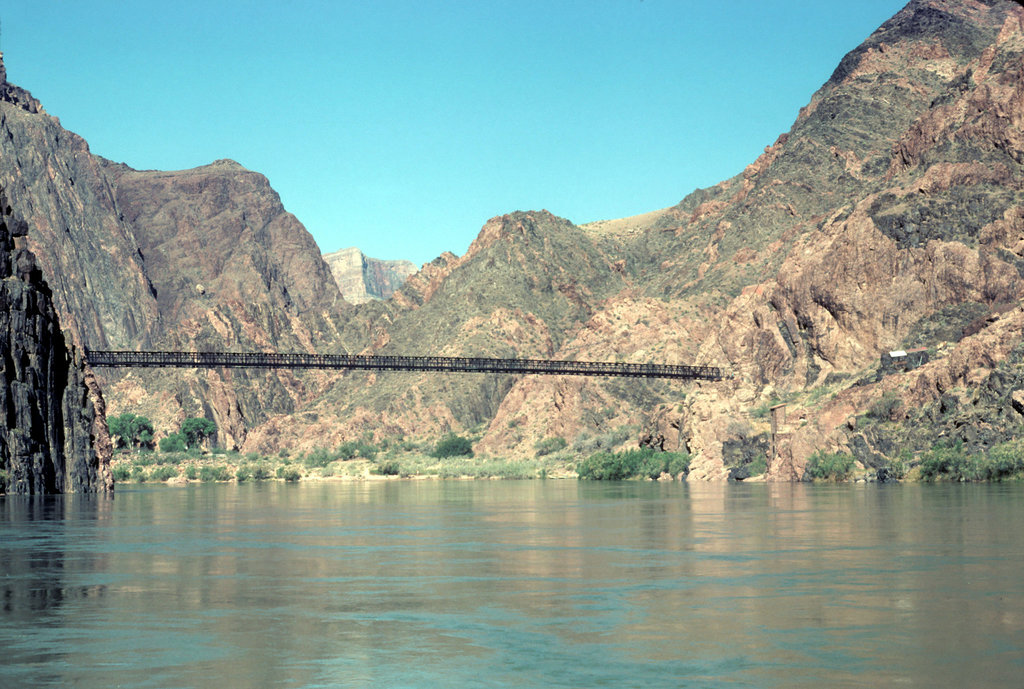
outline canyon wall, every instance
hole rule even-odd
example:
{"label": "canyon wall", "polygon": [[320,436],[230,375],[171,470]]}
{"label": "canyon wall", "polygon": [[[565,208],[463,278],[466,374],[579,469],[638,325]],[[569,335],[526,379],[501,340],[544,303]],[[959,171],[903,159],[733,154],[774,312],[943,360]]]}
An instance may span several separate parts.
{"label": "canyon wall", "polygon": [[27,224],[13,210],[5,197],[0,193],[0,355],[2,359],[0,378],[5,424],[0,430],[0,492],[23,494],[106,492],[113,488],[109,464],[111,448],[105,422],[103,397],[90,370],[84,365],[80,348],[67,341],[53,306],[52,294],[31,252],[26,247]]}
{"label": "canyon wall", "polygon": [[[448,431],[475,434],[478,454],[528,456],[543,438],[562,437],[573,454],[634,445],[641,435],[658,435],[694,455],[692,478],[737,477],[754,458],[764,459],[770,480],[797,480],[815,450],[849,451],[867,467],[902,447],[920,451],[929,438],[910,429],[932,428],[977,450],[1024,431],[1014,400],[1024,399],[1020,309],[1024,288],[1024,7],[1006,0],[914,0],[846,56],[786,131],[739,174],[659,212],[580,227],[547,211],[510,212],[488,220],[464,256],[445,253],[410,276],[389,297],[352,305],[341,296],[357,272],[368,286],[371,259],[339,251],[347,270],[337,275],[300,222],[286,211],[266,178],[229,160],[176,172],[140,171],[99,157],[17,86],[0,89],[0,182],[14,195],[30,229],[23,245],[34,253],[70,339],[97,348],[328,352],[547,358],[719,365],[732,377],[710,383],[382,372],[102,371],[99,378],[112,409],[149,415],[161,436],[189,415],[215,420],[221,445],[246,451],[310,450],[357,438],[431,440]],[[927,348],[931,360],[916,371],[883,371],[881,353],[911,347]],[[773,439],[766,409],[783,402],[787,414]],[[983,432],[969,430],[981,407],[992,414]],[[871,410],[888,399],[894,411],[883,418]],[[381,297],[392,284],[381,278]]]}

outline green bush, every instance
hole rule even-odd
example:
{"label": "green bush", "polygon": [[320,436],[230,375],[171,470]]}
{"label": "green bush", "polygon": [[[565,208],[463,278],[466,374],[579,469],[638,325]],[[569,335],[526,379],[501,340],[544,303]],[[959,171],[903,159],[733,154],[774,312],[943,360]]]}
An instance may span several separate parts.
{"label": "green bush", "polygon": [[678,476],[689,471],[689,467],[691,459],[690,454],[683,452],[666,453],[670,455],[667,465],[666,471],[674,477]]}
{"label": "green bush", "polygon": [[747,470],[749,476],[759,476],[764,474],[767,470],[767,459],[761,455],[749,462],[745,467]]}
{"label": "green bush", "polygon": [[884,466],[878,470],[878,475],[880,479],[884,475],[889,480],[901,480],[905,478],[910,467],[914,460],[913,453],[908,449],[903,449],[898,453],[896,457],[886,459]]}
{"label": "green bush", "polygon": [[546,438],[537,442],[534,447],[537,457],[545,456],[564,449],[568,444],[566,440],[557,436]]}
{"label": "green bush", "polygon": [[837,481],[844,481],[849,479],[853,472],[855,461],[852,455],[841,453],[825,453],[817,450],[809,459],[806,468],[806,475],[813,479]]}
{"label": "green bush", "polygon": [[665,471],[675,476],[686,471],[689,465],[690,457],[684,453],[660,452],[650,448],[644,448],[616,453],[608,452],[596,452],[582,462],[577,467],[578,478],[594,480],[622,480],[639,477],[650,478],[657,478]]}
{"label": "green bush", "polygon": [[661,456],[663,453],[654,451],[649,448],[646,449],[650,451],[640,450],[627,451],[630,453],[638,453],[637,458],[633,462],[638,468],[636,475],[657,480],[667,468],[667,461]]}
{"label": "green bush", "polygon": [[605,480],[621,480],[631,477],[633,473],[632,468],[627,466],[620,454],[609,452],[596,452],[582,462],[576,470],[580,479]]}
{"label": "green bush", "polygon": [[573,441],[573,449],[578,454],[586,454],[601,451],[608,451],[635,437],[640,428],[635,425],[623,425],[596,436],[591,436],[583,432]]}
{"label": "green bush", "polygon": [[867,412],[867,416],[883,421],[891,420],[902,408],[903,404],[901,399],[893,393],[888,393],[871,404]]}
{"label": "green bush", "polygon": [[961,442],[939,444],[922,454],[920,461],[920,470],[921,478],[927,480],[933,480],[941,478],[961,478],[969,471],[968,466],[969,462]]}
{"label": "green bush", "polygon": [[171,452],[169,453],[154,453],[155,463],[158,465],[175,465],[181,462],[182,457],[182,453],[178,452]]}
{"label": "green bush", "polygon": [[252,471],[252,479],[258,481],[269,479],[271,475],[268,469],[262,466],[256,466]]}
{"label": "green bush", "polygon": [[336,450],[336,454],[339,459],[346,460],[351,460],[361,457],[372,461],[378,452],[378,448],[372,445],[362,441],[347,441],[339,446]]}
{"label": "green bush", "polygon": [[247,481],[253,477],[253,471],[251,467],[247,465],[242,465],[237,468],[235,474],[236,480],[240,483]]}
{"label": "green bush", "polygon": [[198,468],[194,465],[189,465],[185,471],[185,477],[189,480],[195,480],[198,478],[199,472]]}
{"label": "green bush", "polygon": [[1019,477],[1024,470],[1024,441],[1012,440],[992,447],[986,454],[968,454],[960,441],[936,446],[922,455],[920,465],[921,477],[926,480],[979,481],[1000,481]]}
{"label": "green bush", "polygon": [[476,478],[529,479],[536,478],[542,468],[538,460],[511,461],[488,459],[480,461],[463,458],[448,461],[433,469],[439,478],[460,478],[465,477]]}
{"label": "green bush", "polygon": [[456,456],[473,456],[472,444],[469,439],[459,436],[453,433],[449,433],[443,437],[437,444],[431,456],[437,458],[444,458]]}
{"label": "green bush", "polygon": [[279,466],[276,471],[277,478],[283,479],[288,482],[300,481],[301,475],[298,469],[294,467]]}
{"label": "green bush", "polygon": [[185,436],[181,432],[176,432],[168,435],[159,441],[159,448],[161,452],[166,453],[184,452],[186,448]]}
{"label": "green bush", "polygon": [[326,449],[320,448],[315,448],[306,454],[302,461],[307,468],[320,467],[324,467],[331,463],[335,459]]}
{"label": "green bush", "polygon": [[112,470],[112,477],[115,482],[121,482],[128,481],[131,476],[131,469],[124,465],[117,465]]}
{"label": "green bush", "polygon": [[224,481],[229,480],[230,475],[226,467],[218,465],[205,465],[200,468],[199,475],[199,479],[204,482]]}
{"label": "green bush", "polygon": [[388,459],[376,464],[371,468],[371,472],[378,475],[389,476],[396,476],[401,474],[401,465],[398,460],[392,459]]}
{"label": "green bush", "polygon": [[131,479],[137,482],[143,482],[147,479],[147,474],[146,470],[143,466],[137,465],[132,467],[131,474]]}
{"label": "green bush", "polygon": [[1012,440],[992,447],[988,452],[983,468],[983,478],[997,481],[1017,477],[1024,471],[1024,440]]}
{"label": "green bush", "polygon": [[165,465],[153,469],[148,476],[149,481],[165,482],[178,476],[178,470],[174,467]]}
{"label": "green bush", "polygon": [[157,463],[157,458],[150,452],[140,451],[132,456],[132,464],[136,466],[151,466]]}

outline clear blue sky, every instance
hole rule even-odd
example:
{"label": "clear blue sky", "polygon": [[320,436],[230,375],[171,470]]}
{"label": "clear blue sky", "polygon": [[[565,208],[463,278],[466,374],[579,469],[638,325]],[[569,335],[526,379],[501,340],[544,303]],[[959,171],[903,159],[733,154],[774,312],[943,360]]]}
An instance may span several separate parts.
{"label": "clear blue sky", "polygon": [[904,4],[902,0],[864,0],[857,2],[742,0],[721,3],[678,0],[458,0],[261,1],[24,0],[0,4],[3,50],[10,80],[30,90],[65,127],[87,138],[93,152],[140,169],[182,169],[229,157],[267,176],[287,207],[310,230],[324,252],[355,245],[375,257],[429,261],[447,249],[462,254],[487,218],[511,211],[544,208],[578,223],[627,216],[673,205],[690,192],[736,174],[791,125],[799,109],[830,74],[840,59]]}

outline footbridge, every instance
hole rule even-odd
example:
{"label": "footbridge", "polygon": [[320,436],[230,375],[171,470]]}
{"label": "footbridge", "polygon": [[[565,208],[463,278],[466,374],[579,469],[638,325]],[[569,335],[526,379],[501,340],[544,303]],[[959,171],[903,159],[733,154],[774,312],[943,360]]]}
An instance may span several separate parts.
{"label": "footbridge", "polygon": [[449,373],[531,374],[675,379],[680,380],[719,380],[724,377],[721,368],[711,366],[526,359],[508,359],[467,357],[422,357],[375,355],[279,353],[133,351],[112,351],[86,350],[85,359],[93,367],[197,368],[306,369],[353,370],[431,371]]}

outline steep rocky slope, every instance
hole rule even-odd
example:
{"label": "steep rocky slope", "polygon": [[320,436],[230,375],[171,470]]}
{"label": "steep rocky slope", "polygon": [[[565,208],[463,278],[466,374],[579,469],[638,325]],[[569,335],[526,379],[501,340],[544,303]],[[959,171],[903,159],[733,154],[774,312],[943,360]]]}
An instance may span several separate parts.
{"label": "steep rocky slope", "polygon": [[[410,278],[389,302],[368,303],[352,311],[344,332],[370,332],[371,344],[361,351],[416,355],[519,357],[550,358],[569,332],[586,320],[607,296],[623,289],[622,278],[602,252],[573,224],[544,211],[511,214],[490,219],[464,256],[443,255]],[[513,381],[511,377],[476,374],[351,373],[341,378],[296,418],[308,420],[314,432],[285,415],[253,432],[253,445],[267,450],[279,444],[319,443],[327,446],[358,435],[428,437],[489,423]]]}
{"label": "steep rocky slope", "polygon": [[[558,435],[580,453],[653,435],[694,454],[693,478],[722,478],[760,457],[771,479],[797,479],[815,449],[852,451],[865,465],[880,463],[897,448],[924,449],[929,435],[912,429],[926,425],[981,448],[1024,430],[1020,359],[1024,259],[1024,8],[1006,0],[914,0],[846,56],[784,134],[739,175],[658,212],[578,227],[545,211],[512,213],[489,220],[464,256],[443,255],[411,275],[389,299],[349,305],[309,234],[284,209],[265,178],[228,161],[180,172],[137,171],[99,158],[38,107],[0,101],[0,181],[24,195],[30,243],[73,332],[91,346],[504,356],[718,364],[733,376],[717,384],[399,373],[103,372],[104,387],[114,409],[147,413],[166,431],[187,415],[204,414],[219,424],[222,443],[248,450],[309,449],[363,436],[429,439],[449,430],[482,429],[481,454],[532,454],[537,440]],[[879,371],[879,357],[884,351],[927,346],[932,361],[912,372]],[[773,441],[766,409],[786,402],[786,418]],[[874,411],[883,400],[891,413],[883,421]]]}
{"label": "steep rocky slope", "polygon": [[[0,183],[16,194],[29,228],[26,240],[54,294],[54,303],[64,325],[77,343],[96,349],[217,349],[315,351],[327,348],[339,337],[333,321],[345,305],[315,242],[295,218],[286,212],[265,178],[227,160],[193,170],[174,172],[137,171],[93,155],[82,138],[65,130],[20,88],[8,84],[4,93],[15,94],[0,103]],[[171,430],[186,416],[205,415],[217,421],[224,444],[240,447],[248,429],[270,414],[286,412],[315,394],[323,376],[257,372],[193,371],[102,371],[98,374],[115,411],[131,408],[152,417],[159,431]]]}
{"label": "steep rocky slope", "polygon": [[417,269],[412,262],[404,260],[382,260],[366,256],[356,246],[323,255],[345,300],[353,304],[360,304],[375,299],[389,299]]}
{"label": "steep rocky slope", "polygon": [[[87,143],[80,137],[63,129],[56,118],[49,116],[38,105],[25,109],[22,97],[15,102],[0,99],[0,183],[16,201],[30,229],[27,240],[55,296],[55,304],[65,327],[80,335],[80,341],[95,348],[130,348],[151,346],[162,329],[154,291],[131,227],[121,218],[101,159],[91,155]],[[7,89],[23,90],[6,84]]]}
{"label": "steep rocky slope", "polygon": [[[308,231],[284,208],[265,177],[226,159],[196,169],[170,172],[140,171],[106,161],[101,162],[120,218],[131,228],[156,304],[161,326],[151,339],[151,348],[179,350],[293,351],[313,352],[330,348],[338,333],[332,320],[344,305],[330,271]],[[205,416],[217,422],[221,444],[240,448],[250,427],[275,414],[291,412],[317,390],[321,376],[283,372],[180,371],[105,372],[109,393],[118,408],[130,403],[158,422],[158,430],[171,431],[186,416]]]}
{"label": "steep rocky slope", "polygon": [[[790,401],[790,421],[770,462],[772,477],[799,478],[806,458],[816,448],[850,450],[868,462],[871,442],[856,434],[854,417],[887,391],[898,387],[910,410],[952,388],[967,398],[972,368],[986,370],[1007,355],[1020,332],[986,328],[919,372],[845,390],[877,365],[880,353],[908,343],[935,345],[962,338],[963,328],[978,316],[1021,303],[1022,119],[1023,9],[1015,3],[919,2],[912,2],[849,55],[801,113],[794,126],[738,177],[692,195],[656,221],[656,227],[626,239],[620,262],[647,297],[690,306],[712,324],[704,334],[685,321],[667,324],[663,334],[645,339],[651,346],[673,336],[701,342],[694,359],[727,365],[736,377],[720,384],[703,387],[672,411],[666,406],[645,421],[697,454],[695,476],[723,477],[738,446],[767,448],[767,421],[749,413],[773,401]],[[536,416],[553,384],[525,381],[522,386],[539,386],[535,393],[512,390],[504,417]],[[498,419],[485,442],[497,448],[508,434]],[[1019,415],[1010,415],[1002,436],[1021,431]],[[910,381],[934,374],[942,381],[931,388]],[[636,299],[631,295],[607,308],[618,311]],[[622,339],[642,348],[634,328]],[[993,321],[1013,324],[1012,314]]]}
{"label": "steep rocky slope", "polygon": [[6,198],[0,193],[0,375],[5,424],[0,430],[0,493],[27,494],[78,492],[103,492],[113,489],[109,468],[110,448],[103,411],[103,400],[95,380],[83,363],[80,349],[66,341],[53,307],[52,295],[25,241],[27,224],[13,212]]}

